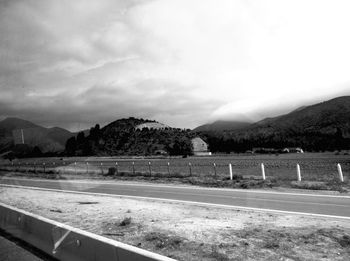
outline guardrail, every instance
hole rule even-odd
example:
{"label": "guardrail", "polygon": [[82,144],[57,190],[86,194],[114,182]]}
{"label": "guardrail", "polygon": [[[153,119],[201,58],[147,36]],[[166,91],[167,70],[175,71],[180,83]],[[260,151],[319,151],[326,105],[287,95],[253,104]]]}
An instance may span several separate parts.
{"label": "guardrail", "polygon": [[0,203],[0,228],[13,236],[22,240],[42,251],[59,260],[76,261],[104,261],[108,260],[125,261],[174,261],[176,260],[154,253],[132,246],[88,232],[30,213],[2,203]]}

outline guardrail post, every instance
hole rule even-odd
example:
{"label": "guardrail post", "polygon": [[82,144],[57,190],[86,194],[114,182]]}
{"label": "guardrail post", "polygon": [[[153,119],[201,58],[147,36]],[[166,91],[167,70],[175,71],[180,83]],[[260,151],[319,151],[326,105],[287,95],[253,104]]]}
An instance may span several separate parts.
{"label": "guardrail post", "polygon": [[296,165],[297,173],[297,181],[300,182],[301,181],[301,177],[300,166],[299,164]]}
{"label": "guardrail post", "polygon": [[192,175],[192,170],[191,166],[192,166],[190,162],[189,162],[188,166],[189,164],[189,173],[191,177]]}
{"label": "guardrail post", "polygon": [[168,162],[167,165],[168,174],[170,175],[170,162]]}
{"label": "guardrail post", "polygon": [[216,180],[217,177],[216,164],[214,161],[213,165],[214,171],[214,176]]}
{"label": "guardrail post", "polygon": [[134,176],[135,174],[135,162],[132,162],[132,170]]}
{"label": "guardrail post", "polygon": [[75,162],[74,161],[74,166],[75,174],[77,174],[77,168],[76,167],[77,163]]}
{"label": "guardrail post", "polygon": [[101,174],[103,175],[104,174],[103,169],[103,163],[102,162],[100,163],[101,167]]}
{"label": "guardrail post", "polygon": [[44,173],[46,173],[45,163],[44,161],[43,166]]}
{"label": "guardrail post", "polygon": [[116,174],[117,175],[119,175],[118,168],[118,162],[115,162]]}
{"label": "guardrail post", "polygon": [[86,162],[86,172],[88,175],[89,171],[89,164],[90,163]]}
{"label": "guardrail post", "polygon": [[34,161],[34,173],[36,173],[36,163]]}
{"label": "guardrail post", "polygon": [[152,176],[151,162],[148,163],[149,167],[149,175]]}
{"label": "guardrail post", "polygon": [[233,174],[232,169],[232,165],[230,162],[229,167],[230,180],[233,180]]}
{"label": "guardrail post", "polygon": [[339,178],[341,182],[344,182],[344,179],[341,166],[338,162],[337,166],[338,174],[339,174]]}
{"label": "guardrail post", "polygon": [[261,167],[262,179],[265,180],[266,179],[265,172],[264,164],[262,163],[261,162]]}

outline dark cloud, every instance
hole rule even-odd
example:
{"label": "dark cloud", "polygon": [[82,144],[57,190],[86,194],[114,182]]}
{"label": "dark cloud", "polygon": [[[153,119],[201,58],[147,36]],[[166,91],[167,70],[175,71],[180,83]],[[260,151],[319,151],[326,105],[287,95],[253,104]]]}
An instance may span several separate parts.
{"label": "dark cloud", "polygon": [[[346,92],[344,84],[349,82],[349,51],[350,37],[344,32],[349,21],[346,8],[332,7],[323,4],[317,5],[323,12],[311,12],[315,6],[298,1],[292,5],[273,1],[263,4],[256,2],[248,4],[244,1],[222,0],[219,5],[215,0],[104,0],[96,1],[74,0],[13,0],[0,2],[0,117],[17,116],[48,126],[56,125],[73,129],[87,127],[97,123],[104,124],[121,117],[134,116],[158,120],[175,127],[192,127],[215,118],[229,118],[233,115],[264,117],[264,110],[270,113],[280,106],[285,109],[301,103]],[[323,13],[329,12],[333,18],[325,21]]]}

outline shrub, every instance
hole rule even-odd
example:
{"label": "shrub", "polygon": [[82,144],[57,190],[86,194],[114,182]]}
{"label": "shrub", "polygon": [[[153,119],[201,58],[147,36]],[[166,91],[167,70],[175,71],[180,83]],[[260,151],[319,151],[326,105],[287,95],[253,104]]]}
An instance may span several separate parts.
{"label": "shrub", "polygon": [[109,168],[108,169],[108,174],[107,172],[106,176],[112,176],[116,174],[116,168],[115,167],[111,167]]}
{"label": "shrub", "polygon": [[125,218],[120,222],[119,226],[126,226],[131,224],[131,219],[132,221],[131,217],[127,217]]}

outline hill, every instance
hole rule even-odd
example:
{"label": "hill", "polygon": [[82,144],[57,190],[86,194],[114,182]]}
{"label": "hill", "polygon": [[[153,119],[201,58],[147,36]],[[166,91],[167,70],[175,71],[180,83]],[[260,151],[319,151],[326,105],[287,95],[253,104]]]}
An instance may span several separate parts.
{"label": "hill", "polygon": [[[79,133],[76,139],[74,137],[69,139],[67,143],[66,151],[68,155],[146,155],[165,154],[176,155],[191,154],[191,138],[195,135],[190,130],[186,130],[167,127],[163,124],[148,120],[132,118],[120,119],[115,121],[100,129],[99,124],[90,129],[90,133],[86,138],[84,134]],[[140,130],[140,126],[160,126],[163,128],[149,128],[145,127]]]}
{"label": "hill", "polygon": [[247,127],[252,124],[250,122],[234,121],[227,121],[219,120],[212,123],[199,126],[192,130],[195,132],[219,132],[237,130],[242,129]]}
{"label": "hill", "polygon": [[290,113],[273,118],[268,118],[256,123],[245,129],[250,134],[257,131],[261,134],[268,135],[276,134],[276,132],[283,133],[299,134],[312,133],[316,133],[328,135],[335,135],[339,130],[344,137],[350,137],[350,96],[343,96],[345,97],[340,97],[313,105],[300,108]]}
{"label": "hill", "polygon": [[74,134],[64,129],[56,127],[50,128],[46,128],[35,124],[29,121],[17,118],[7,118],[0,122],[0,152],[4,152],[10,150],[14,150],[18,152],[22,150],[21,148],[25,148],[26,153],[35,147],[39,147],[40,151],[45,153],[50,152],[56,152],[63,151],[65,146],[66,140],[76,134]]}
{"label": "hill", "polygon": [[7,136],[11,136],[12,135],[12,131],[16,129],[36,128],[41,127],[29,121],[13,117],[9,117],[1,121],[0,122],[0,127],[1,135]]}
{"label": "hill", "polygon": [[255,147],[268,147],[272,148],[295,147],[302,147],[307,150],[313,150],[317,151],[324,150],[350,149],[350,96],[344,96],[309,106],[302,107],[287,114],[272,118],[267,118],[240,130],[229,131],[225,131],[221,136],[211,137],[214,143],[222,142],[231,143],[230,150],[233,150],[238,147],[243,150]]}

